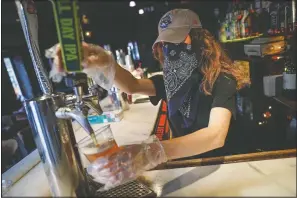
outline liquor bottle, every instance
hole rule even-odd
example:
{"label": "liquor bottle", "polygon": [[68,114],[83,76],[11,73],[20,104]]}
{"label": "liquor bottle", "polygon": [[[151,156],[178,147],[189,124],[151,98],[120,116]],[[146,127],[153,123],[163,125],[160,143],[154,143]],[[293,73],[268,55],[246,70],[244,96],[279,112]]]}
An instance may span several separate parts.
{"label": "liquor bottle", "polygon": [[240,37],[240,20],[239,22],[240,14],[239,6],[236,0],[234,3],[233,9],[234,7],[233,17],[234,25],[234,29],[235,39],[241,38]]}
{"label": "liquor bottle", "polygon": [[259,28],[259,32],[266,35],[270,27],[269,23],[270,19],[269,11],[268,11],[267,7],[262,7],[261,9],[261,13],[260,13],[258,18],[259,20],[258,19]]}
{"label": "liquor bottle", "polygon": [[231,40],[234,39],[238,38],[237,37],[237,28],[236,24],[237,20],[237,13],[236,2],[234,1],[233,0],[232,11],[230,14],[231,22],[231,28],[230,26],[231,32]]}
{"label": "liquor bottle", "polygon": [[293,61],[289,55],[288,54],[285,58],[284,68],[283,77],[283,96],[291,100],[296,100],[296,66]]}
{"label": "liquor bottle", "polygon": [[258,34],[259,32],[258,23],[258,19],[254,9],[253,10],[253,5],[251,2],[250,7],[249,13],[250,17],[249,15],[250,19],[249,18],[250,22],[250,36],[254,36]]}
{"label": "liquor bottle", "polygon": [[243,11],[242,4],[238,4],[238,8],[237,19],[237,24],[236,22],[237,28],[237,38],[242,38],[242,30],[241,32],[242,28],[242,24],[241,21],[243,17]]}
{"label": "liquor bottle", "polygon": [[292,3],[288,3],[285,7],[285,31],[287,35],[290,34],[292,34],[294,29],[293,19],[294,15],[296,19],[296,7],[294,3],[293,2],[295,1],[292,1]]}
{"label": "liquor bottle", "polygon": [[268,31],[268,34],[273,35],[278,33],[279,29],[279,3],[272,3],[270,9],[270,27]]}
{"label": "liquor bottle", "polygon": [[252,27],[251,18],[251,9],[249,8],[247,8],[247,16],[246,16],[244,24],[245,28],[245,36],[247,37],[251,36],[252,32],[252,28],[251,25]]}
{"label": "liquor bottle", "polygon": [[236,39],[236,18],[234,13],[230,13],[230,40]]}
{"label": "liquor bottle", "polygon": [[283,34],[286,32],[286,25],[287,21],[286,16],[286,8],[287,10],[286,6],[287,7],[286,3],[284,3],[280,6],[279,13],[279,21],[280,29],[280,33]]}
{"label": "liquor bottle", "polygon": [[248,27],[246,27],[246,20],[248,16],[249,12],[248,14],[248,11],[246,7],[246,4],[244,4],[243,7],[243,12],[242,16],[243,14],[241,21],[241,37],[243,38],[247,36],[246,30],[248,30]]}
{"label": "liquor bottle", "polygon": [[226,32],[227,28],[227,21],[223,21],[221,25],[221,26],[219,34],[219,39],[221,42],[225,42],[227,39],[227,34],[229,33]]}
{"label": "liquor bottle", "polygon": [[116,59],[117,63],[123,67],[125,66],[125,63],[123,57],[122,59],[122,55],[120,51],[120,50],[116,50]]}
{"label": "liquor bottle", "polygon": [[260,0],[255,0],[255,10],[259,15],[262,11],[262,1]]}
{"label": "liquor bottle", "polygon": [[226,22],[225,30],[226,34],[226,40],[231,40],[231,27],[230,29],[231,25],[231,17],[230,19],[231,14],[230,16],[231,12],[232,5],[229,1],[228,8],[226,14],[225,20]]}

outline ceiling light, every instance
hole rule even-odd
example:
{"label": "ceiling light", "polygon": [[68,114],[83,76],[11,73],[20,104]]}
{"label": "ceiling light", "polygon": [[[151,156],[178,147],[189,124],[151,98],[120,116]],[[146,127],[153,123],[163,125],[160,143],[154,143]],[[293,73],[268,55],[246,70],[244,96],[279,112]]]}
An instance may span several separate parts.
{"label": "ceiling light", "polygon": [[139,9],[139,13],[140,15],[144,14],[144,10],[143,9]]}
{"label": "ceiling light", "polygon": [[262,125],[262,122],[257,123],[260,125]]}
{"label": "ceiling light", "polygon": [[129,6],[131,7],[135,7],[136,5],[135,1],[130,1]]}
{"label": "ceiling light", "polygon": [[92,34],[90,31],[86,31],[85,34],[87,37],[91,37],[91,33]]}

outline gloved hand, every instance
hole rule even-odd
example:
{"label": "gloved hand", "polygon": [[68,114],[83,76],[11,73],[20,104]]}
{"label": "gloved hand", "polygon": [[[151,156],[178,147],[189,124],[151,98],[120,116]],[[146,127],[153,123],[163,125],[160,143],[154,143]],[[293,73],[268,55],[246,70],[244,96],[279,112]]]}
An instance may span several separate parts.
{"label": "gloved hand", "polygon": [[[51,60],[51,70],[49,74],[49,78],[54,82],[58,83],[62,81],[63,77],[66,76],[66,73],[60,69],[59,68],[57,61],[59,59],[55,59],[57,48],[59,48],[59,44],[57,44],[46,50],[45,51],[45,57]],[[52,58],[53,60],[54,58],[54,62],[52,62]],[[62,65],[61,67],[63,68]]]}
{"label": "gloved hand", "polygon": [[156,136],[151,136],[149,139],[139,144],[130,145],[121,147],[118,151],[108,156],[101,157],[96,160],[87,167],[87,172],[92,176],[93,176],[95,181],[104,185],[99,191],[107,190],[135,179],[143,173],[144,171],[152,169],[158,165],[167,161],[167,157],[164,150],[162,145]]}
{"label": "gloved hand", "polygon": [[[115,68],[116,62],[113,57],[111,52],[107,51],[101,47],[96,45],[90,44],[84,42],[82,43],[83,57],[82,66],[84,67],[83,72],[87,74],[91,78],[100,86],[107,90],[113,86],[115,74]],[[61,49],[59,45],[55,45],[55,50],[53,66],[52,70],[54,75],[57,75],[57,73],[64,73]]]}

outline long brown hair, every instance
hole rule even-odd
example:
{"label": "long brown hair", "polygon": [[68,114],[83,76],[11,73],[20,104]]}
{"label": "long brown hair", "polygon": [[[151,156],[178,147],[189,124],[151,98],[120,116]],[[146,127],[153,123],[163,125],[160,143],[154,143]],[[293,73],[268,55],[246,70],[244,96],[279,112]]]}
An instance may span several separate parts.
{"label": "long brown hair", "polygon": [[[241,88],[250,83],[249,77],[245,74],[244,67],[240,63],[234,62],[230,59],[226,53],[215,39],[207,29],[195,28],[190,31],[191,44],[194,50],[203,47],[203,50],[196,50],[202,53],[196,56],[203,56],[204,58],[203,64],[200,70],[204,77],[201,83],[201,87],[203,91],[206,95],[211,95],[214,84],[218,77],[221,72],[229,74],[233,76],[237,83],[237,90],[241,89]],[[155,48],[153,51],[154,56],[163,66],[164,57],[162,48],[161,43],[157,43]]]}

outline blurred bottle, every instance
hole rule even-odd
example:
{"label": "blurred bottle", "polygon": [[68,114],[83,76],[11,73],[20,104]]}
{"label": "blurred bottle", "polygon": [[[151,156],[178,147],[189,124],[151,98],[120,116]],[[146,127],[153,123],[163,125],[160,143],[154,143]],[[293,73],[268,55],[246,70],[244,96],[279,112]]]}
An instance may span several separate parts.
{"label": "blurred bottle", "polygon": [[221,25],[220,31],[219,34],[219,39],[221,42],[225,42],[227,39],[227,33],[228,35],[227,30],[227,21],[223,21]]}
{"label": "blurred bottle", "polygon": [[226,34],[226,40],[231,40],[232,38],[231,26],[232,10],[232,5],[233,4],[229,3],[226,15],[226,26],[225,30]]}
{"label": "blurred bottle", "polygon": [[243,6],[242,10],[243,9],[242,13],[241,24],[240,28],[241,32],[241,37],[243,38],[248,36],[247,32],[246,32],[248,29],[248,27],[246,27],[247,23],[246,22],[247,16],[248,18],[249,13],[247,9],[247,4],[245,3],[244,2]]}
{"label": "blurred bottle", "polygon": [[270,7],[270,19],[269,23],[270,21],[270,26],[268,32],[269,35],[274,35],[278,33],[279,31],[280,33],[279,27],[280,29],[279,18],[279,10],[280,4],[278,3],[272,3]]}
{"label": "blurred bottle", "polygon": [[125,65],[126,65],[125,58],[126,55],[125,54],[123,50],[124,49],[120,49],[119,51],[120,55],[120,57],[122,61],[124,64]]}
{"label": "blurred bottle", "polygon": [[253,3],[251,3],[250,5],[249,16],[250,14],[251,34],[249,35],[254,36],[255,36],[259,34],[259,29],[258,18],[257,14],[254,9]]}
{"label": "blurred bottle", "polygon": [[140,59],[140,55],[137,42],[135,40],[134,45],[135,57],[136,58],[134,59],[139,61]]}
{"label": "blurred bottle", "polygon": [[265,2],[265,5],[263,1],[262,0],[262,6],[259,10],[259,14],[258,19],[259,19],[258,23],[259,29],[259,33],[267,35],[267,33],[270,27],[269,22],[270,21],[269,6],[270,4]]}
{"label": "blurred bottle", "polygon": [[129,49],[128,53],[129,55],[129,52],[135,62],[136,59],[137,61],[135,52],[134,50],[134,47],[132,42],[128,42],[128,46],[127,46]]}
{"label": "blurred bottle", "polygon": [[286,55],[285,60],[284,70],[283,75],[283,96],[287,98],[292,100],[296,100],[296,66],[293,61],[291,57],[288,55]]}
{"label": "blurred bottle", "polygon": [[121,54],[120,51],[121,50],[116,50],[116,59],[117,63],[123,67],[125,66],[125,64],[124,59],[123,59]]}
{"label": "blurred bottle", "polygon": [[236,1],[233,1],[231,16],[231,38],[232,36],[231,40],[234,39],[238,38],[238,34],[237,19],[238,12],[237,7]]}
{"label": "blurred bottle", "polygon": [[135,69],[134,64],[130,55],[129,54],[125,56],[126,69],[131,72]]}
{"label": "blurred bottle", "polygon": [[236,38],[241,38],[241,21],[243,17],[243,11],[242,4],[237,2],[237,10],[236,19],[237,17],[236,22],[236,29],[237,33]]}
{"label": "blurred bottle", "polygon": [[120,96],[120,92],[119,94],[120,90],[116,87],[114,86],[110,89],[111,93],[112,102],[114,106],[114,110],[121,110],[122,108],[121,100]]}

